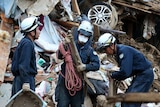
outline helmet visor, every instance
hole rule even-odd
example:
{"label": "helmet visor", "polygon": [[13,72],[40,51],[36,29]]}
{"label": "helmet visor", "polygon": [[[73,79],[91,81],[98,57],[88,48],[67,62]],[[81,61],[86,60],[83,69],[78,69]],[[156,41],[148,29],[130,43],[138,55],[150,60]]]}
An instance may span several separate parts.
{"label": "helmet visor", "polygon": [[92,36],[92,33],[84,30],[82,29],[80,29],[79,32],[81,34],[88,37]]}
{"label": "helmet visor", "polygon": [[103,52],[106,48],[110,46],[109,44],[96,42],[95,44],[96,46],[96,51]]}

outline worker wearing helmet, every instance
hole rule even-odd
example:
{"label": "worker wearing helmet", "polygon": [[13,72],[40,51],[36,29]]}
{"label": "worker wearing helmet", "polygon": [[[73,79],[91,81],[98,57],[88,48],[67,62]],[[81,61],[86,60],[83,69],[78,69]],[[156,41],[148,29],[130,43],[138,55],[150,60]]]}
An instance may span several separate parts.
{"label": "worker wearing helmet", "polygon": [[[131,84],[126,91],[126,93],[137,92],[148,92],[152,84],[154,77],[153,73],[152,64],[146,58],[143,54],[134,48],[130,46],[127,46],[122,44],[118,44],[116,43],[116,39],[113,35],[109,33],[105,33],[99,37],[97,44],[97,49],[111,55],[115,55],[116,57],[116,59],[120,68],[120,70],[111,73],[110,77],[117,80],[123,80],[125,79],[133,76],[133,79]],[[141,103],[122,103],[122,107],[140,107],[141,105]]]}
{"label": "worker wearing helmet", "polygon": [[[74,40],[82,62],[82,64],[80,64],[77,68],[79,73],[84,71],[88,72],[89,71],[95,71],[99,69],[100,65],[99,59],[96,53],[92,47],[91,48],[91,43],[93,35],[93,28],[92,24],[88,21],[84,20],[85,21],[82,21],[78,28],[75,28],[73,32]],[[66,62],[64,62],[61,67],[62,68],[61,72],[64,76],[60,75],[59,76],[58,82],[56,88],[55,94],[55,99],[58,103],[57,102],[57,107],[82,107],[82,105],[84,98],[83,89],[83,85],[82,88],[78,91],[76,91],[75,95],[70,95],[68,90],[65,85],[65,78],[64,78],[66,72],[65,71],[66,67],[65,69]],[[58,49],[58,58],[60,59],[64,58],[62,55],[62,54]]]}
{"label": "worker wearing helmet", "polygon": [[21,32],[24,33],[24,38],[21,40],[16,48],[12,61],[12,65],[11,70],[14,76],[13,84],[12,89],[12,96],[18,92],[18,91],[22,89],[22,86],[24,86],[24,88],[28,90],[29,88],[33,90],[35,90],[35,80],[34,78],[37,73],[36,62],[35,52],[34,49],[34,45],[33,41],[36,39],[38,39],[40,33],[39,26],[40,24],[37,17],[29,17],[25,19],[21,22],[20,29],[21,27]]}

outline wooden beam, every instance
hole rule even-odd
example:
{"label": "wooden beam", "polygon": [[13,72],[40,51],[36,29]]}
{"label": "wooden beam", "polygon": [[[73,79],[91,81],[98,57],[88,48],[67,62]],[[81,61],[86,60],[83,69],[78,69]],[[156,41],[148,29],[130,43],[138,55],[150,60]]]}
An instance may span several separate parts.
{"label": "wooden beam", "polygon": [[159,12],[160,8],[159,3],[155,2],[157,1],[154,2],[154,1],[142,3],[143,2],[132,2],[134,3],[130,2],[129,2],[125,0],[120,0],[122,1],[118,0],[112,0],[113,5],[114,4],[117,4],[123,6],[134,9],[147,13],[150,13],[148,14],[152,13],[158,15],[160,15],[160,10]]}
{"label": "wooden beam", "polygon": [[64,27],[70,30],[72,27],[78,27],[79,25],[79,23],[68,21],[63,21],[56,19],[54,19],[55,22]]}
{"label": "wooden beam", "polygon": [[151,92],[152,93],[133,93],[121,94],[117,95],[110,97],[112,96],[108,97],[107,96],[108,103],[122,102],[133,103],[142,102],[140,103],[144,102],[142,103],[156,102],[154,103],[159,102],[160,102],[160,94],[159,93],[155,93]]}
{"label": "wooden beam", "polygon": [[148,13],[153,13],[151,11],[145,10],[145,9],[134,6],[131,5],[124,2],[120,2],[119,0],[113,0],[115,1],[111,1],[115,4],[116,4],[127,7],[141,11]]}
{"label": "wooden beam", "polygon": [[77,0],[72,0],[72,8],[74,9],[71,9],[79,15],[81,15],[81,14],[78,3],[77,4]]}
{"label": "wooden beam", "polygon": [[[72,35],[73,33],[72,33],[67,36],[70,40],[70,41],[69,45],[73,48],[70,48],[71,52],[71,54],[74,64],[77,66],[83,63],[82,62],[82,61],[79,55],[79,53],[76,46],[74,39],[74,36]],[[75,68],[77,72],[76,73],[80,75],[82,78],[83,76],[83,78],[87,85],[91,88],[94,93],[96,93],[95,87],[93,85],[88,79],[86,76],[86,72],[78,72],[78,70],[76,68],[75,66]],[[72,31],[73,32],[73,28]]]}
{"label": "wooden beam", "polygon": [[7,35],[5,36],[2,32],[0,35],[1,40],[0,41],[0,53],[1,51],[0,58],[0,63],[1,61],[0,68],[0,82],[1,84],[4,80],[4,76],[6,69],[8,61],[8,57],[10,52],[11,44],[13,32],[13,26],[11,24],[7,23],[2,20],[1,23],[0,31],[1,29],[3,33],[4,30],[4,32],[8,32],[9,33],[7,37]]}
{"label": "wooden beam", "polygon": [[99,26],[95,24],[93,24],[94,28],[94,37],[93,35],[94,41],[98,41],[98,39],[100,35],[100,33]]}
{"label": "wooden beam", "polygon": [[36,84],[35,82],[36,86],[38,85],[43,81],[48,81],[49,78],[51,78],[55,80],[57,79],[56,75],[58,75],[54,72],[51,73],[47,75],[39,75],[37,74],[35,78],[36,82]]}

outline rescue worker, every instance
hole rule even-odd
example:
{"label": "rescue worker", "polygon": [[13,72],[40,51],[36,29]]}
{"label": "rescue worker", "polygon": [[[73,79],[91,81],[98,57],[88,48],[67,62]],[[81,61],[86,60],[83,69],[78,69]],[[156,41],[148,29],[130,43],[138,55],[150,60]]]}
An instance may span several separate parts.
{"label": "rescue worker", "polygon": [[40,31],[39,28],[40,23],[39,22],[37,17],[32,17],[34,16],[26,18],[21,22],[20,29],[21,27],[21,32],[24,33],[24,37],[19,43],[14,53],[12,61],[12,65],[11,70],[14,76],[14,78],[12,88],[12,92],[11,96],[15,95],[16,93],[22,89],[23,86],[25,90],[33,89],[31,90],[35,91],[35,75],[37,74],[36,59],[34,47],[34,40],[39,38]]}
{"label": "rescue worker", "polygon": [[[83,20],[79,26],[79,27],[74,29],[73,35],[74,37],[74,41],[76,45],[77,49],[79,53],[79,55],[82,61],[82,65],[81,63],[77,68],[79,73],[80,72],[95,71],[99,69],[100,65],[100,62],[96,52],[94,50],[91,46],[91,42],[93,37],[93,27],[92,25],[89,21]],[[82,107],[82,105],[84,100],[83,85],[82,87],[79,91],[78,90],[74,96],[71,96],[68,89],[66,88],[65,83],[66,80],[65,80],[64,76],[61,75],[59,75],[58,82],[56,88],[55,94],[55,99],[58,103],[57,102],[57,107]],[[64,75],[66,74],[65,70],[66,62],[64,62],[61,67],[61,73]],[[59,59],[63,59],[62,57],[62,53],[58,50],[58,57]]]}
{"label": "rescue worker", "polygon": [[[112,34],[108,33],[103,33],[99,38],[97,44],[97,50],[102,51],[103,51],[109,55],[115,55],[117,61],[120,68],[120,69],[121,70],[110,73],[110,77],[113,79],[120,80],[125,80],[126,78],[133,77],[131,84],[126,91],[126,93],[137,92],[148,92],[152,84],[154,78],[152,65],[150,61],[140,52],[134,48],[130,46],[125,45],[116,43],[116,39]],[[121,106],[124,107],[140,107],[141,105],[141,103],[122,103]]]}

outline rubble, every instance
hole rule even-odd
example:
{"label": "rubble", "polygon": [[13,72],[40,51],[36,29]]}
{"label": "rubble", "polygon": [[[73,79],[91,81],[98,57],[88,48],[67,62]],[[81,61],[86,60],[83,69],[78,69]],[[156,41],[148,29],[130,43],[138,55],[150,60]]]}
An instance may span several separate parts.
{"label": "rubble", "polygon": [[[64,37],[70,33],[73,26],[79,26],[80,14],[85,12],[79,10],[78,5],[75,0],[71,5],[65,5],[64,1],[58,1],[51,0],[51,2],[47,0],[43,6],[43,8],[39,8],[43,0],[36,0],[27,2],[24,0],[23,1],[17,0],[17,8],[16,14],[10,13],[7,11],[2,9],[1,7],[4,1],[0,1],[1,15],[1,30],[4,30],[6,37],[0,33],[0,48],[1,52],[0,58],[1,62],[0,69],[0,83],[7,82],[12,82],[13,76],[10,71],[11,61],[11,52],[13,52],[19,40],[23,36],[15,38],[15,35],[19,35],[19,25],[20,21],[29,15],[34,15],[39,16],[45,18],[42,21],[45,29],[42,29],[41,38],[35,42],[37,44],[36,48],[38,52],[37,57],[37,62],[43,58],[44,62],[40,64],[37,63],[38,70],[38,74],[36,78],[36,82],[37,88],[41,87],[42,83],[46,82],[50,84],[46,87],[50,90],[46,92],[44,88],[38,89],[39,93],[44,99],[48,104],[50,106],[56,106],[56,102],[54,100],[54,91],[57,79],[57,75],[60,70],[60,66],[62,61],[56,59],[55,53],[60,42],[64,40]],[[107,32],[115,33],[120,43],[132,46],[136,48],[142,52],[152,63],[154,68],[155,74],[155,79],[152,87],[151,92],[160,92],[160,70],[159,65],[160,61],[160,42],[159,38],[160,32],[160,19],[159,21],[160,15],[160,0],[110,0],[102,2],[107,6],[108,15],[109,13],[108,19],[104,19],[106,23],[96,23],[92,20],[95,26],[95,34],[94,41],[96,41],[100,33]],[[106,55],[99,55],[100,59],[108,63],[102,64],[100,71],[106,75],[106,70],[110,70],[109,66],[111,66],[112,70],[118,69],[114,60],[108,56],[104,57]],[[119,89],[124,92],[128,85],[129,87],[129,82],[126,80],[117,85]],[[101,104],[104,96],[97,96],[99,104]],[[96,79],[103,80],[107,79],[102,76],[96,76]],[[86,1],[90,7],[95,6],[90,1]],[[146,101],[159,102],[159,99],[155,100],[153,97],[153,100],[149,99]],[[113,94],[114,87],[110,87],[111,89],[110,94],[114,95]],[[16,10],[14,2],[12,5],[13,10]],[[90,10],[90,16],[94,15],[92,10]],[[89,78],[93,77],[93,73],[92,75],[87,75],[88,79]],[[122,101],[121,98],[117,100],[112,102]],[[69,10],[71,6],[73,6],[73,10]],[[118,98],[114,96],[113,98],[109,99],[109,102],[111,99]],[[15,44],[13,44],[12,37],[14,40]],[[95,9],[98,7],[94,7],[90,9]],[[91,100],[86,97],[87,101]],[[131,100],[137,100],[132,98],[131,96]],[[106,103],[106,98],[103,103]],[[17,11],[21,11],[18,14]],[[97,75],[99,74],[94,74],[94,76]],[[26,9],[27,11],[27,16],[26,13]],[[101,24],[100,26],[97,24]],[[67,2],[70,3],[70,1]]]}

